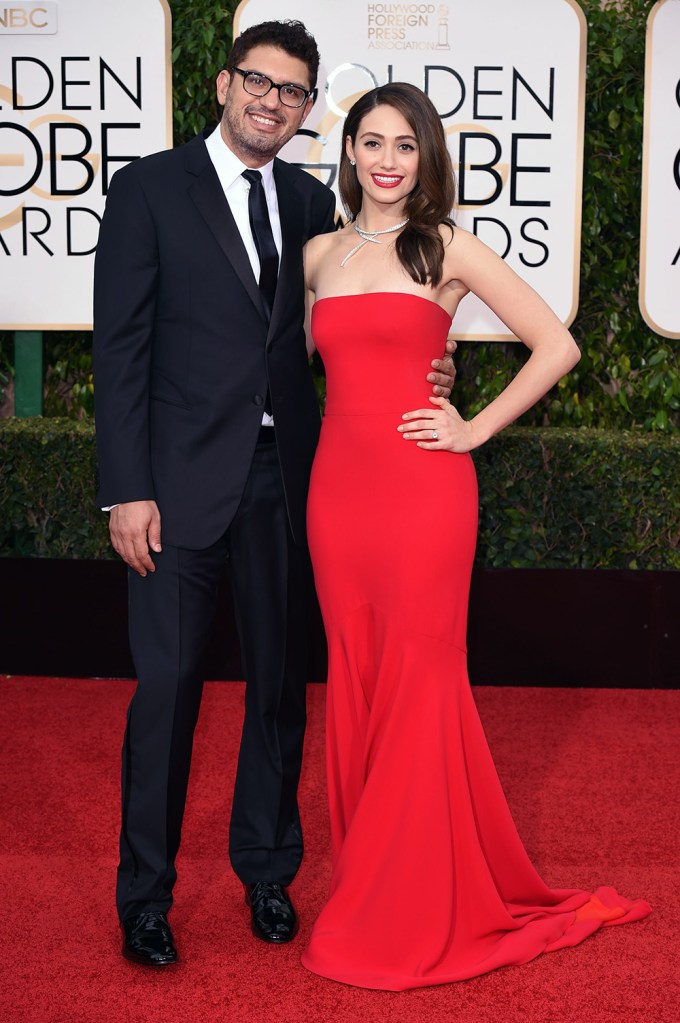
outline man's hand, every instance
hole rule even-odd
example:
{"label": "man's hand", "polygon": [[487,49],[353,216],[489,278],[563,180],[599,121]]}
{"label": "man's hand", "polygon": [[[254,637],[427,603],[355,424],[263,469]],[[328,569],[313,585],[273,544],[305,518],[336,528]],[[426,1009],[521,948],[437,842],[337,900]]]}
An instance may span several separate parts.
{"label": "man's hand", "polygon": [[126,563],[143,577],[148,573],[156,570],[149,552],[150,547],[155,553],[161,553],[161,526],[159,509],[155,501],[137,501],[120,504],[113,508],[110,514],[110,534],[113,547]]}
{"label": "man's hand", "polygon": [[433,372],[427,375],[427,380],[434,385],[432,389],[434,395],[448,398],[451,394],[454,382],[456,371],[452,356],[455,352],[457,348],[457,344],[453,339],[447,339],[444,358],[432,360],[431,367],[438,372]]}

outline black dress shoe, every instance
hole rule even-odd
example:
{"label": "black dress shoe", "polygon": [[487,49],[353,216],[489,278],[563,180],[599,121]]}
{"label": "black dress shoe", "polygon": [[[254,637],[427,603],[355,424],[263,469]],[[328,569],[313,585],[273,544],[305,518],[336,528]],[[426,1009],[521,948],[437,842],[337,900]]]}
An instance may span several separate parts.
{"label": "black dress shoe", "polygon": [[146,912],[123,921],[122,926],[124,937],[122,953],[125,958],[140,964],[159,967],[173,964],[179,959],[174,945],[173,936],[165,912]]}
{"label": "black dress shoe", "polygon": [[281,944],[291,941],[298,931],[298,922],[295,910],[285,888],[281,884],[265,881],[260,881],[253,885],[245,885],[246,903],[251,907],[251,931],[257,937],[270,943]]}

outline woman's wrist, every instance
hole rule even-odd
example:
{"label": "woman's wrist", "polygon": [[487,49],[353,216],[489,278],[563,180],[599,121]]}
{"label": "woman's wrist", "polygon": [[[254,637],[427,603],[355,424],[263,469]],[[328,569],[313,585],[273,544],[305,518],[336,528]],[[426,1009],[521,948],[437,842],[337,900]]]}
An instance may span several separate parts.
{"label": "woman's wrist", "polygon": [[472,440],[472,445],[471,450],[482,445],[488,440],[492,433],[485,429],[484,419],[480,420],[480,413],[467,421],[466,425],[469,429]]}

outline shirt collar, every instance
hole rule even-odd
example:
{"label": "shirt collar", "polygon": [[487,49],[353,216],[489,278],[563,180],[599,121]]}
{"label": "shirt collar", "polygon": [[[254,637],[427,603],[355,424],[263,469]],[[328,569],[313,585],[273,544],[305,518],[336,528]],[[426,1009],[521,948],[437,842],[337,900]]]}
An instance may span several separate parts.
{"label": "shirt collar", "polygon": [[[231,187],[241,176],[244,170],[248,169],[247,165],[241,161],[224,141],[221,134],[219,123],[216,128],[205,141],[213,162],[218,170],[220,178],[225,188]],[[274,187],[274,178],[273,173],[274,159],[258,169],[262,175],[265,191],[270,192]]]}

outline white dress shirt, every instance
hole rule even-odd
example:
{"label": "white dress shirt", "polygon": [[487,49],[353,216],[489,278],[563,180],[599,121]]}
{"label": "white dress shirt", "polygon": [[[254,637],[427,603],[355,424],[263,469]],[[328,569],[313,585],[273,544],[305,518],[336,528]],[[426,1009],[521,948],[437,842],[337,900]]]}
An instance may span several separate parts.
{"label": "white dress shirt", "polygon": [[[259,281],[260,269],[259,259],[250,224],[248,202],[250,183],[241,175],[248,167],[235,155],[222,138],[219,125],[206,141],[208,152],[216,171],[250,260],[256,281]],[[274,180],[273,160],[258,169],[262,176],[263,184],[274,240],[280,257],[282,246],[282,237],[277,194]]]}
{"label": "white dress shirt", "polygon": [[[236,156],[223,139],[219,125],[206,140],[206,146],[250,260],[256,282],[260,279],[260,262],[250,224],[248,201],[250,183],[241,175],[248,167]],[[282,236],[277,195],[274,178],[273,160],[258,169],[262,175],[263,185],[274,240],[280,259],[282,247]],[[273,425],[273,417],[263,412],[262,425]]]}

